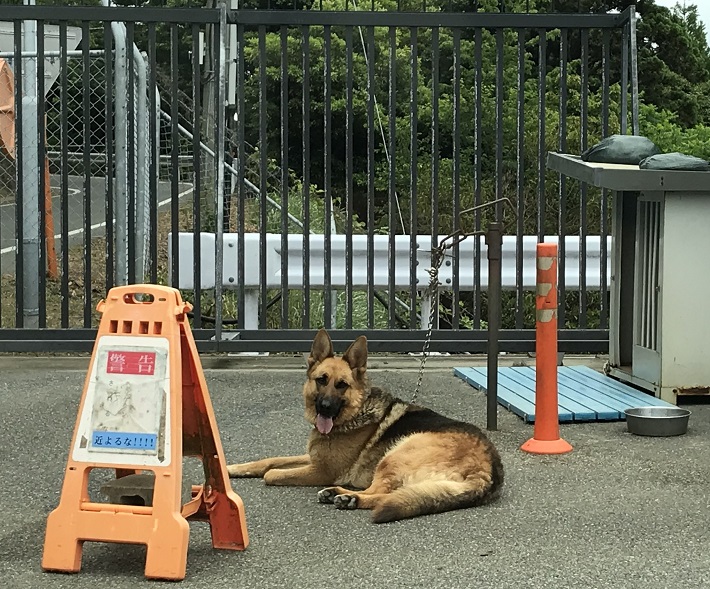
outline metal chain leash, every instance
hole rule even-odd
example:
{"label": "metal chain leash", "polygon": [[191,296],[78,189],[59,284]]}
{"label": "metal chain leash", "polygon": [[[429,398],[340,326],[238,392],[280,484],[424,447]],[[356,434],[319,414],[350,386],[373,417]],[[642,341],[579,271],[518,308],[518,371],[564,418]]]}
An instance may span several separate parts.
{"label": "metal chain leash", "polygon": [[430,282],[427,290],[430,300],[430,311],[428,321],[428,327],[424,342],[418,378],[412,398],[410,402],[414,404],[422,384],[424,369],[429,353],[433,324],[438,302],[436,297],[438,288],[440,284],[438,280],[439,269],[444,258],[445,247],[441,245],[432,249],[432,266],[426,270],[430,276]]}
{"label": "metal chain leash", "polygon": [[438,276],[440,267],[445,257],[446,250],[453,247],[462,241],[471,234],[465,233],[458,231],[449,235],[442,239],[438,246],[432,248],[431,255],[431,267],[427,268],[426,270],[430,277],[430,281],[427,290],[430,301],[430,310],[427,331],[425,337],[417,383],[413,394],[410,403],[415,403],[422,384],[424,369],[429,353],[434,320],[437,311],[438,301],[437,297],[439,284]]}
{"label": "metal chain leash", "polygon": [[[430,277],[430,281],[427,290],[431,303],[427,331],[425,337],[417,382],[410,403],[415,403],[422,384],[425,365],[429,355],[434,319],[438,305],[437,291],[440,284],[438,280],[439,269],[445,257],[446,250],[453,247],[468,237],[484,235],[484,231],[465,232],[461,230],[457,230],[442,239],[438,246],[433,247],[431,253],[431,267],[426,270]],[[461,211],[460,216],[499,203],[507,204],[515,213],[511,200],[504,197]]]}

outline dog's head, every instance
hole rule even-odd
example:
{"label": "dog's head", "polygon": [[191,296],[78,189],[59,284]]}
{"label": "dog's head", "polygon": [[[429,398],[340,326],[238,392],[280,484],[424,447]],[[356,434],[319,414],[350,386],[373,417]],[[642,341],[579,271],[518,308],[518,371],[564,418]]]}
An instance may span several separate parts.
{"label": "dog's head", "polygon": [[327,332],[321,328],[314,339],[308,362],[307,379],[303,389],[306,419],[315,426],[320,433],[326,435],[336,426],[345,424],[357,415],[367,394],[366,366],[367,362],[367,339],[363,336],[358,337],[349,347],[342,357],[335,357],[332,342]]}

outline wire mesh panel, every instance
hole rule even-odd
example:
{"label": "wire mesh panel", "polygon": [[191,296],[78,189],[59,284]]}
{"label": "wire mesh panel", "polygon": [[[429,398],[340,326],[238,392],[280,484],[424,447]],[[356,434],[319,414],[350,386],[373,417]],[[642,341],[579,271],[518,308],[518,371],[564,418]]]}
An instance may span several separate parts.
{"label": "wire mesh panel", "polygon": [[[175,84],[184,92],[200,88],[200,75],[192,84],[192,54],[197,55],[202,31],[210,21],[218,23],[219,13],[209,16],[197,11],[167,20],[162,12],[57,7],[51,22],[31,20],[45,14],[33,7],[8,7],[3,16],[10,19],[10,34],[3,37],[3,79],[11,87],[7,110],[3,109],[3,128],[12,128],[12,141],[3,138],[0,180],[2,260],[0,327],[21,327],[26,334],[33,328],[93,328],[97,325],[96,304],[117,283],[168,282],[166,246],[171,228],[194,230],[201,210],[193,208],[193,187],[202,185],[204,201],[214,203],[215,188],[204,176],[204,170],[223,157],[212,135],[201,137],[200,112],[190,114],[190,124],[172,128],[171,112],[179,107],[171,86],[164,90],[157,85],[157,69],[175,66],[188,80],[175,76]],[[27,23],[36,23],[35,46],[29,46],[23,33]],[[198,164],[202,146],[213,155],[205,167]],[[27,228],[28,217],[43,228]],[[163,42],[173,36],[175,44]],[[190,14],[198,18],[190,24]]]}
{"label": "wire mesh panel", "polygon": [[[23,177],[23,197],[32,195],[27,190],[28,181],[37,186],[41,179],[46,187],[46,196],[40,209],[46,220],[42,235],[45,245],[42,264],[51,280],[46,286],[43,324],[73,326],[91,323],[89,308],[97,301],[94,295],[103,292],[107,283],[128,281],[128,226],[123,232],[123,281],[119,275],[107,276],[105,263],[91,264],[92,249],[100,260],[106,249],[98,243],[92,244],[94,238],[105,238],[107,225],[116,223],[106,205],[111,202],[114,214],[118,209],[109,190],[120,187],[128,192],[126,202],[142,203],[148,194],[148,171],[152,141],[146,133],[136,133],[127,105],[117,129],[114,80],[106,76],[115,66],[115,55],[111,48],[79,51],[65,47],[66,38],[62,38],[63,50],[44,59],[50,67],[56,67],[57,77],[45,90],[45,100],[39,104],[43,112],[44,141],[41,147],[44,157],[39,170],[33,169]],[[139,211],[133,211],[133,218],[140,212],[141,226],[135,223],[130,232],[136,247],[130,258],[137,261],[131,270],[132,276],[142,276],[145,257],[144,246],[148,209],[142,206]],[[6,201],[13,201],[16,194],[15,178],[21,159],[5,157],[0,192]],[[147,121],[147,97],[145,80],[139,93],[138,76],[134,69],[130,112],[143,111],[143,119]],[[26,150],[40,150],[41,131],[23,134],[18,143]],[[6,61],[13,72],[44,64],[33,57],[24,57],[18,69],[13,59]],[[9,246],[3,250],[3,266],[6,272],[13,269],[17,248]],[[116,170],[115,142],[121,137],[125,148],[124,165]],[[9,224],[5,237],[15,240],[15,227]],[[58,290],[60,276],[65,279],[63,296]]]}

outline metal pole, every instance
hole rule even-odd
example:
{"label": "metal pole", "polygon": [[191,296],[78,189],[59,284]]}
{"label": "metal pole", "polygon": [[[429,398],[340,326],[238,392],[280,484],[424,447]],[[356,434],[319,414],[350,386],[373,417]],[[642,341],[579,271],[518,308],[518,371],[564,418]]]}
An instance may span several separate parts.
{"label": "metal pole", "polygon": [[[22,174],[23,178],[22,217],[23,299],[23,327],[28,328],[39,328],[39,274],[44,270],[39,268],[40,252],[39,191],[40,164],[36,142],[40,141],[41,137],[38,127],[37,111],[38,107],[37,58],[28,58],[22,66]],[[23,23],[23,48],[25,52],[37,53],[37,22],[26,19]],[[35,5],[35,0],[25,0],[25,5]]]}
{"label": "metal pole", "polygon": [[148,146],[151,140],[149,134],[144,131],[149,128],[147,109],[148,105],[147,88],[147,66],[143,56],[135,45],[133,45],[133,60],[136,66],[137,78],[136,96],[134,102],[136,110],[134,140],[136,144],[136,188],[135,192],[136,204],[136,223],[135,278],[137,283],[143,283],[148,266],[146,252],[148,247],[149,225],[149,203],[148,168],[150,161],[148,157]]}
{"label": "metal pole", "polygon": [[224,200],[225,170],[224,145],[226,120],[225,119],[226,53],[227,32],[226,17],[226,4],[221,0],[220,6],[219,37],[216,41],[215,67],[217,88],[215,109],[216,113],[216,133],[215,156],[214,160],[215,170],[214,186],[216,206],[216,219],[215,302],[215,338],[218,344],[222,338],[222,325],[223,307],[222,292],[223,264]]}
{"label": "metal pole", "polygon": [[[124,285],[128,283],[128,181],[127,142],[128,118],[127,53],[125,33],[119,22],[111,22],[111,28],[113,33],[115,46],[115,63],[114,70],[115,92],[115,161],[116,171],[114,211],[116,220],[115,233],[116,244],[115,251],[115,285]],[[109,6],[108,0],[103,0],[102,4]]]}
{"label": "metal pole", "polygon": [[485,236],[485,242],[487,246],[488,272],[488,331],[487,354],[487,429],[491,431],[497,431],[498,377],[499,334],[501,318],[502,245],[503,241],[502,236],[503,226],[501,222],[491,222]]}
{"label": "metal pole", "polygon": [[[128,241],[131,237],[128,233],[128,166],[136,163],[127,161],[128,115],[128,60],[125,24],[113,21],[111,25],[115,46],[115,63],[114,70],[115,92],[115,151],[116,173],[114,210],[116,219],[115,285],[124,285],[128,283],[129,272]],[[135,273],[137,280],[144,276],[145,266],[145,245],[147,237],[145,226],[140,220],[147,220],[147,175],[145,171],[147,153],[144,141],[138,140],[137,160],[138,164],[136,183],[138,188],[135,192],[137,203],[137,245]],[[138,69],[138,101],[136,128],[140,130],[135,136],[142,135],[142,130],[147,127],[146,100],[147,87],[145,62],[134,43],[132,50],[132,55]],[[110,0],[101,0],[102,6],[111,6]]]}

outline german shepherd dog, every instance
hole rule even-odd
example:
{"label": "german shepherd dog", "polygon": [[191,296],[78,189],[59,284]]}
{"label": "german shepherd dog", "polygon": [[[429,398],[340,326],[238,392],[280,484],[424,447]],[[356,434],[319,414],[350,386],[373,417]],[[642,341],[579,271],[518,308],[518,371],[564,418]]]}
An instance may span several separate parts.
{"label": "german shepherd dog", "polygon": [[227,466],[230,477],[263,477],[266,484],[293,486],[325,486],[317,495],[319,502],[333,504],[340,509],[371,509],[373,522],[380,523],[486,504],[499,497],[504,479],[504,469],[498,452],[481,430],[474,425],[445,417],[425,408],[404,402],[369,384],[366,369],[368,350],[365,336],[358,337],[341,357],[335,357],[331,339],[325,330],[320,330],[315,337],[307,364],[307,379],[303,388],[306,420],[313,425],[305,455],[271,458]]}

